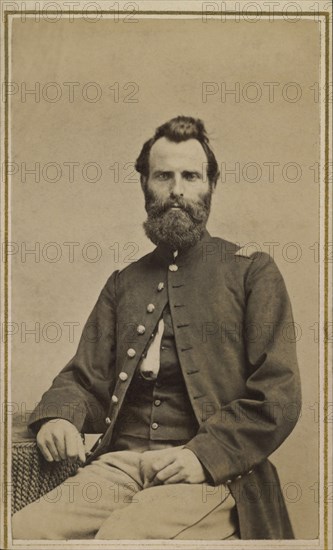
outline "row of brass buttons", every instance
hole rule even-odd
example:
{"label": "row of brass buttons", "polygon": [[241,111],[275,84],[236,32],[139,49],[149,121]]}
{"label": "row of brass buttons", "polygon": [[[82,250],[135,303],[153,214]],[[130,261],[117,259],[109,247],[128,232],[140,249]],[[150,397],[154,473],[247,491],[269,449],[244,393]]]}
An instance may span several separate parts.
{"label": "row of brass buttons", "polygon": [[[127,356],[130,358],[134,358],[136,354],[136,350],[133,348],[129,348],[127,351]],[[143,335],[146,329],[145,326],[141,324],[137,326],[137,332],[139,335]],[[128,378],[127,373],[123,371],[119,373],[119,379],[124,383]],[[155,310],[155,306],[153,303],[149,303],[146,308],[148,313],[153,313]],[[159,282],[157,286],[158,293],[164,289],[164,282]],[[112,395],[111,400],[114,404],[117,404],[119,400],[116,395]],[[174,264],[169,266],[170,271],[177,271],[179,267]],[[105,422],[108,426],[112,423],[110,417],[106,417]],[[154,429],[158,429],[158,424],[153,422],[152,427]],[[160,400],[156,400],[154,405],[158,406],[161,404]]]}
{"label": "row of brass buttons", "polygon": [[[168,266],[170,271],[175,272],[178,270],[178,266],[176,264],[172,264]],[[153,430],[157,430],[159,428],[159,424],[157,422],[153,422],[151,425],[151,427]],[[160,406],[161,404],[161,400],[159,399],[155,399],[154,401],[154,405],[156,406]],[[163,289],[164,287],[164,283],[160,282],[158,286],[158,291],[164,290]],[[166,348],[162,347],[162,350]]]}
{"label": "row of brass buttons", "polygon": [[[122,372],[119,373],[119,379],[123,382],[124,382],[128,379],[128,375],[127,373],[122,371]],[[114,393],[111,398],[112,403],[117,404],[119,400],[119,399]],[[111,419],[108,417],[106,417],[105,422],[108,425],[112,424],[111,423]],[[135,353],[134,354],[135,356]]]}

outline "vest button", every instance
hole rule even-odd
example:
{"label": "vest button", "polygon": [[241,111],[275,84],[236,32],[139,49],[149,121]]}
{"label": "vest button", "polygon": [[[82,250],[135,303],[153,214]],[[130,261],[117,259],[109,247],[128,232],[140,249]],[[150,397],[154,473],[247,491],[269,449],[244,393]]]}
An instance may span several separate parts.
{"label": "vest button", "polygon": [[136,355],[136,351],[132,348],[129,348],[127,351],[127,353],[128,357],[132,358]]}
{"label": "vest button", "polygon": [[105,423],[108,425],[112,424],[111,423],[111,419],[108,417],[105,418]]}
{"label": "vest button", "polygon": [[141,335],[145,333],[145,329],[146,330],[144,325],[138,325],[137,328],[137,333]]}
{"label": "vest button", "polygon": [[169,264],[169,269],[171,272],[175,272],[178,271],[178,266],[175,264],[171,264],[170,266]]}
{"label": "vest button", "polygon": [[116,402],[117,404],[119,400],[117,396],[116,395],[112,395],[111,400],[112,402],[116,404]]}
{"label": "vest button", "polygon": [[126,372],[120,372],[119,375],[119,379],[124,382],[125,381],[128,379],[128,376]]}
{"label": "vest button", "polygon": [[151,426],[153,430],[154,430],[158,429],[159,425],[158,423],[154,422]]}
{"label": "vest button", "polygon": [[163,290],[164,288],[164,283],[162,282],[160,282],[157,287],[157,289],[159,292]]}
{"label": "vest button", "polygon": [[147,312],[149,313],[153,313],[155,309],[155,308],[154,304],[151,304],[151,303],[147,305]]}
{"label": "vest button", "polygon": [[154,401],[154,405],[156,406],[160,406],[161,404],[161,400],[157,399],[155,400]]}

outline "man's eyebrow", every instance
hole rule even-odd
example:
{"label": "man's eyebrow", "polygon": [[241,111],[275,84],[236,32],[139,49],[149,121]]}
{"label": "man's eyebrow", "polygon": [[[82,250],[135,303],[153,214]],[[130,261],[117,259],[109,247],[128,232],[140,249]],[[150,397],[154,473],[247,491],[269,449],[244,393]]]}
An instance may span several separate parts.
{"label": "man's eyebrow", "polygon": [[174,173],[170,170],[166,170],[161,169],[153,171],[153,176],[157,176],[161,174],[169,174]]}
{"label": "man's eyebrow", "polygon": [[195,170],[184,170],[183,169],[182,174],[193,174],[199,177],[202,177],[202,172]]}
{"label": "man's eyebrow", "polygon": [[[174,173],[175,172],[171,170],[167,170],[159,169],[158,170],[154,170],[152,173],[153,178],[162,174],[167,174],[169,175]],[[202,172],[197,170],[185,169],[186,170],[182,170],[182,174],[193,174],[197,176],[198,177],[202,177]]]}

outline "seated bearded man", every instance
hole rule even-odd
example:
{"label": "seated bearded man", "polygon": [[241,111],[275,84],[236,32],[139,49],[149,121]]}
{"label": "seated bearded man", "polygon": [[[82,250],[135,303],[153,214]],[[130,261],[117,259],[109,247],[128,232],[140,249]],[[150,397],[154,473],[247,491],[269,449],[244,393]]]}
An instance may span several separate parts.
{"label": "seated bearded man", "polygon": [[[283,326],[294,327],[291,308],[283,278],[271,257],[264,253],[248,254],[247,249],[209,234],[206,228],[212,197],[219,175],[218,166],[202,121],[181,115],[162,125],[144,145],[136,164],[141,180],[148,217],[144,224],[146,235],[157,246],[153,251],[120,271],[116,270],[107,281],[88,320],[75,355],[55,379],[29,420],[29,426],[37,433],[37,445],[48,462],[79,456],[82,464],[77,473],[46,496],[24,508],[13,516],[13,537],[20,539],[222,539],[279,539],[294,538],[276,470],[267,457],[290,435],[298,416],[284,415],[284,409],[292,403],[299,411],[300,387],[294,340],[283,338]],[[86,456],[80,432],[104,432],[95,446]],[[98,490],[96,499],[87,498],[85,488],[93,485]],[[95,328],[96,339],[86,337],[91,326]]]}

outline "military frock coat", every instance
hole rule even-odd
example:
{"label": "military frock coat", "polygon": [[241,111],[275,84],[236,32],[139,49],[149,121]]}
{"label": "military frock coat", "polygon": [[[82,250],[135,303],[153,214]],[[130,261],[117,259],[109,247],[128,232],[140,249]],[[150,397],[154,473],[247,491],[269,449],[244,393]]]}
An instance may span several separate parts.
{"label": "military frock coat", "polygon": [[109,450],[114,427],[135,370],[147,347],[165,306],[169,302],[179,360],[188,393],[199,427],[197,434],[186,445],[201,461],[213,485],[227,484],[236,500],[241,539],[277,539],[294,538],[275,467],[267,458],[288,436],[296,423],[300,409],[300,383],[295,347],[294,323],[289,299],[283,279],[273,259],[266,253],[249,254],[240,246],[209,235],[206,231],[202,240],[193,247],[179,254],[175,261],[170,250],[160,245],[153,251],[120,271],[115,271],[107,281],[84,328],[76,354],[56,378],[29,419],[31,428],[36,421],[59,416],[73,422],[79,430],[104,434],[88,458],[87,463]]}

